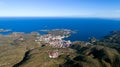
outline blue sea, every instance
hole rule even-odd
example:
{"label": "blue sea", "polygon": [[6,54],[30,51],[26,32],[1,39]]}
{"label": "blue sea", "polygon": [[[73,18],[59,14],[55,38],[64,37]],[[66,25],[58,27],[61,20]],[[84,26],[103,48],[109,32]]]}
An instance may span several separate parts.
{"label": "blue sea", "polygon": [[12,18],[14,17],[11,18],[7,17],[5,18],[1,17],[0,20],[0,28],[6,29],[10,29],[14,32],[23,32],[28,33],[34,31],[42,30],[46,29],[44,30],[57,29],[69,29],[77,31],[77,33],[76,34],[72,34],[72,36],[68,38],[69,40],[76,41],[76,40],[79,41],[79,40],[82,41],[87,41],[89,37],[93,36],[97,38],[97,39],[101,39],[102,38],[106,35],[109,34],[110,31],[116,30],[120,30],[120,22],[119,20],[107,19],[90,18],[44,18],[32,17],[34,18],[30,17],[18,17],[14,18],[16,17]]}

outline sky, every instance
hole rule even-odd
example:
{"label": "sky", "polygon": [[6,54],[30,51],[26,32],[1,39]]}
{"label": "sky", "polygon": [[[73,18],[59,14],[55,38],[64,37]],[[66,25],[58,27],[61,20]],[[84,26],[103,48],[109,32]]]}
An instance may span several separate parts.
{"label": "sky", "polygon": [[25,17],[90,17],[107,18],[120,18],[120,0],[0,0],[0,16],[3,17],[22,17],[20,16]]}

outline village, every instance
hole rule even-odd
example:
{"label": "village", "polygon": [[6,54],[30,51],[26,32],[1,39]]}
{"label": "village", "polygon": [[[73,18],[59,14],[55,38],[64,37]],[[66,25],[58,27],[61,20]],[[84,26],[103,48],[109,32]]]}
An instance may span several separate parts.
{"label": "village", "polygon": [[60,36],[56,36],[49,34],[45,34],[47,35],[43,35],[35,38],[37,39],[34,41],[39,42],[46,44],[44,45],[47,46],[51,46],[60,48],[64,48],[68,47],[73,43],[69,40],[67,41],[62,39],[66,37],[64,36],[62,36],[58,35]]}

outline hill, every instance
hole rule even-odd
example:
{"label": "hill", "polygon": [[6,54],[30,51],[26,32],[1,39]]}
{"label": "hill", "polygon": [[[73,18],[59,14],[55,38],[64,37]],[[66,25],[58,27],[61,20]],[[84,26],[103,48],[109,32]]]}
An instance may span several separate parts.
{"label": "hill", "polygon": [[[49,46],[40,46],[43,44],[34,41],[35,37],[36,36],[28,35],[23,35],[22,37],[6,36],[0,36],[0,67],[120,67],[120,49],[119,51],[120,46],[119,39],[120,41],[119,35],[120,37],[119,31],[115,31],[108,35],[103,39],[101,40],[97,40],[91,43],[87,42],[80,42],[82,41],[77,42],[73,42],[71,46],[66,48],[61,48]],[[55,57],[50,57],[55,55],[59,55]]]}

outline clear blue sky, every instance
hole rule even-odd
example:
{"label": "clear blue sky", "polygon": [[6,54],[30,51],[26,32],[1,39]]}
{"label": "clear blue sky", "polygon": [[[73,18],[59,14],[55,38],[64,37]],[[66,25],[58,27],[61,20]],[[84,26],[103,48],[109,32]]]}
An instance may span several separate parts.
{"label": "clear blue sky", "polygon": [[0,0],[0,16],[24,16],[22,17],[27,16],[48,17],[92,17],[109,18],[120,18],[120,0]]}

